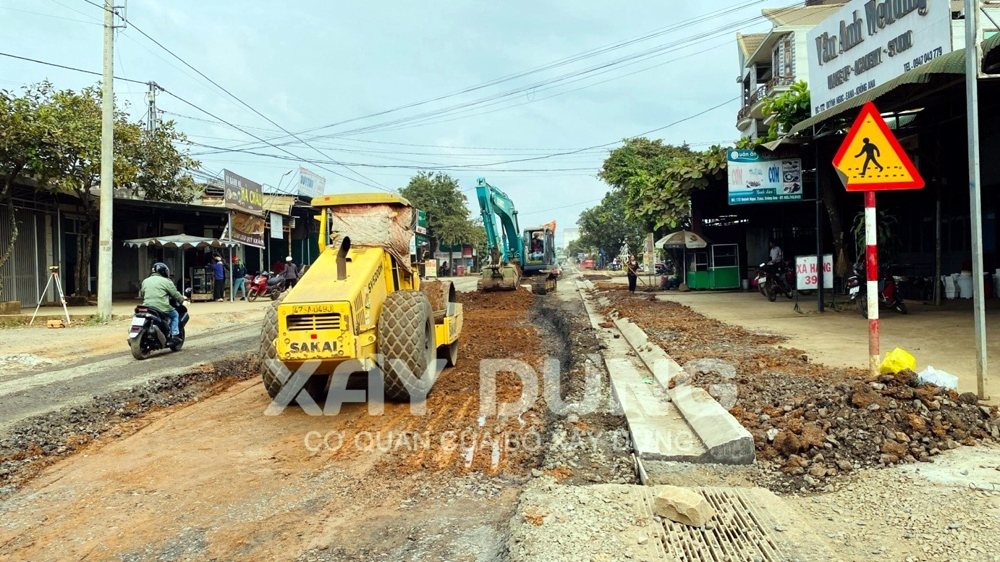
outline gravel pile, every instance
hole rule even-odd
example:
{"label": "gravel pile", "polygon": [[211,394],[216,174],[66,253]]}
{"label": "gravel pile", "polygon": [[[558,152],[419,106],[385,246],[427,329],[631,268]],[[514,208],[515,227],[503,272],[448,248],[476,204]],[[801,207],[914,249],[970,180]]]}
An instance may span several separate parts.
{"label": "gravel pile", "polygon": [[916,374],[906,371],[893,375],[884,375],[871,382],[858,381],[825,386],[813,381],[814,392],[799,394],[800,388],[791,387],[784,392],[755,394],[761,398],[752,402],[743,400],[730,411],[753,435],[761,465],[786,476],[779,486],[785,490],[823,487],[827,478],[863,468],[893,465],[899,463],[926,462],[943,451],[1000,439],[1000,423],[996,407],[980,406],[974,393],[959,394],[930,384],[918,385]]}
{"label": "gravel pile", "polygon": [[103,437],[117,438],[130,431],[124,423],[148,411],[212,395],[233,382],[258,375],[249,366],[249,358],[241,358],[204,366],[201,370],[181,375],[167,376],[127,389],[94,397],[87,405],[64,409],[20,422],[0,434],[0,499],[7,497],[44,467],[58,458],[68,455]]}
{"label": "gravel pile", "polygon": [[[931,385],[917,385],[917,376],[909,371],[868,381],[868,374],[858,369],[838,369],[812,362],[804,351],[780,346],[782,338],[767,334],[758,334],[705,317],[678,303],[629,296],[620,290],[603,287],[612,304],[606,311],[630,318],[683,367],[689,376],[676,382],[698,385],[720,400],[753,436],[763,477],[761,484],[779,492],[821,490],[844,474],[866,468],[927,461],[943,451],[1000,439],[1000,425],[996,407],[979,406],[974,393],[961,394]],[[735,397],[721,391],[736,385]]]}

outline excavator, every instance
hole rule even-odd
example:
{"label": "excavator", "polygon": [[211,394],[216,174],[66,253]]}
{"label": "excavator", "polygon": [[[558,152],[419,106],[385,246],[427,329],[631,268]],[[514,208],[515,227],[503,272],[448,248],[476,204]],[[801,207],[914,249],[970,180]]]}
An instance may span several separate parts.
{"label": "excavator", "polygon": [[478,283],[478,291],[516,290],[520,285],[523,277],[531,277],[532,292],[542,295],[556,290],[558,277],[555,253],[555,221],[535,227],[530,227],[521,232],[518,225],[517,212],[511,199],[501,190],[487,183],[485,178],[478,178],[476,190],[490,253],[490,262],[483,266]]}

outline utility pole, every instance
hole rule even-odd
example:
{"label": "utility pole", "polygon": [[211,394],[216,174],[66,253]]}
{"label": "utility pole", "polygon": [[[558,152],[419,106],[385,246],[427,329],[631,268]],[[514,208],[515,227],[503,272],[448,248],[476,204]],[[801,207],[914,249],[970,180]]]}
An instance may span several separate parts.
{"label": "utility pole", "polygon": [[978,81],[979,67],[978,44],[978,20],[979,0],[965,0],[965,34],[967,111],[968,131],[968,146],[970,213],[972,248],[974,314],[977,386],[977,394],[980,399],[986,399],[985,382],[987,375],[987,364],[984,289],[980,169],[978,104]]}
{"label": "utility pole", "polygon": [[112,221],[113,217],[114,178],[113,173],[113,113],[114,109],[113,76],[114,7],[111,0],[104,0],[104,34],[103,57],[102,110],[101,155],[100,178],[100,202],[98,264],[98,316],[105,322],[110,320],[112,315],[113,235]]}
{"label": "utility pole", "polygon": [[158,122],[158,116],[156,106],[156,94],[159,87],[155,82],[151,81],[148,83],[149,89],[147,96],[149,106],[147,122],[147,129],[150,133],[155,130]]}

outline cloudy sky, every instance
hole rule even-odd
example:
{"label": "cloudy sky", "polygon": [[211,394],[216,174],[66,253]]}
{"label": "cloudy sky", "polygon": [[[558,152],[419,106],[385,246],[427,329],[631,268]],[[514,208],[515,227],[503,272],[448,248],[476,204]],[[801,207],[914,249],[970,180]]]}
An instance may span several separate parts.
{"label": "cloudy sky", "polygon": [[[327,192],[396,190],[419,169],[443,169],[468,189],[470,209],[478,213],[473,190],[478,176],[507,191],[520,211],[522,226],[558,219],[560,227],[573,226],[580,212],[599,201],[607,187],[594,177],[607,152],[623,138],[655,130],[650,136],[699,148],[734,140],[738,102],[736,32],[767,31],[760,9],[792,4],[761,0],[639,1],[626,3],[567,0],[484,2],[440,0],[434,2],[301,0],[286,2],[255,0],[129,0],[126,15],[131,24],[116,34],[115,75],[163,86],[156,106],[196,143],[228,150],[191,146],[210,176],[226,168],[263,184],[277,185],[285,172],[303,166],[327,178]],[[102,0],[0,0],[0,52],[101,72],[102,59]],[[0,56],[0,88],[12,89],[48,78],[58,87],[75,89],[96,83],[98,77]],[[137,120],[146,113],[145,85],[118,81],[115,93]],[[263,115],[307,142],[310,147],[292,138],[189,68],[196,69]],[[246,133],[266,139],[288,152],[265,145]],[[232,147],[282,158],[232,152]],[[178,60],[142,32],[185,61]]]}

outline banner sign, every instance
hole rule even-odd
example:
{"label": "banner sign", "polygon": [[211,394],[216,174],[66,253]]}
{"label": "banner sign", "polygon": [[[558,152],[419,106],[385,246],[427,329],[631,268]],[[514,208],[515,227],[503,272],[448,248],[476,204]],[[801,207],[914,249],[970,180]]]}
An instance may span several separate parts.
{"label": "banner sign", "polygon": [[[817,262],[815,254],[808,256],[797,256],[795,261],[796,263],[796,290],[814,290],[818,288],[818,279]],[[833,261],[832,254],[827,254],[823,256],[823,285],[825,290],[833,289]]]}
{"label": "banner sign", "polygon": [[813,116],[888,82],[908,71],[952,51],[952,14],[949,0],[850,0],[836,12],[807,33],[809,69],[809,87]]}
{"label": "banner sign", "polygon": [[225,207],[254,215],[262,215],[263,198],[261,185],[224,169],[224,199]]}
{"label": "banner sign", "polygon": [[263,218],[236,211],[231,212],[231,239],[242,244],[264,249],[264,228],[265,224]]}
{"label": "banner sign", "polygon": [[270,237],[276,239],[283,239],[283,216],[277,213],[272,212],[269,216],[270,220]]}
{"label": "banner sign", "polygon": [[425,263],[425,277],[430,278],[435,278],[438,276],[437,267],[437,261],[434,259],[428,259]]}
{"label": "banner sign", "polygon": [[426,235],[428,234],[428,224],[427,219],[426,212],[421,210],[417,210],[415,214],[416,221],[415,222],[415,232],[419,234]]}
{"label": "banner sign", "polygon": [[764,158],[754,150],[734,149],[727,152],[728,176],[728,196],[730,205],[798,201],[802,200],[802,169],[801,160],[796,158]]}
{"label": "banner sign", "polygon": [[322,196],[325,192],[325,186],[326,178],[315,174],[304,168],[300,167],[299,172],[300,175],[298,189],[298,194],[305,197],[313,198]]}

